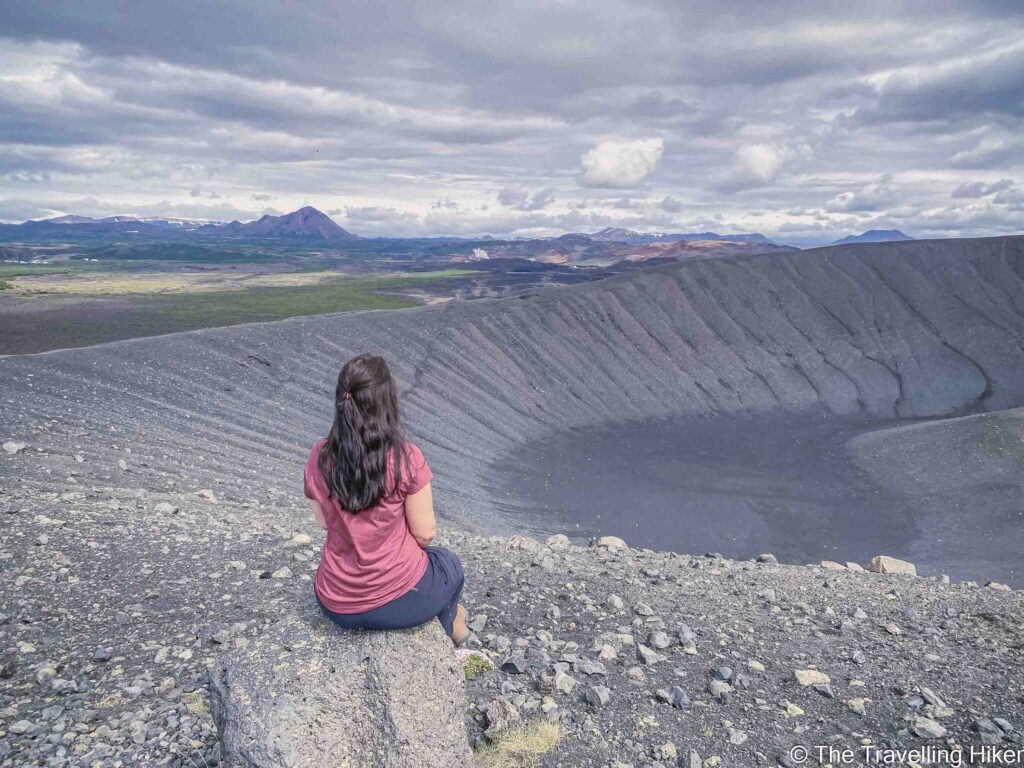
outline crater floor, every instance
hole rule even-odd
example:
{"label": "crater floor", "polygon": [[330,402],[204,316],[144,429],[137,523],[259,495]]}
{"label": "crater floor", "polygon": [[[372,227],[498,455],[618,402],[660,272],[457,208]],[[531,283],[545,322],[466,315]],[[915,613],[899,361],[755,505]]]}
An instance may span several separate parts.
{"label": "crater floor", "polygon": [[[1021,586],[1024,544],[1024,465],[1018,454],[1002,457],[1004,471],[973,488],[969,497],[930,484],[915,471],[919,457],[898,450],[886,458],[885,475],[864,454],[864,441],[877,442],[907,425],[938,428],[950,420],[858,420],[818,417],[670,419],[564,432],[524,445],[493,463],[497,497],[508,499],[509,515],[520,516],[531,529],[579,536],[618,535],[634,546],[699,555],[710,551],[745,560],[767,551],[790,563],[815,563],[824,559],[867,564],[874,555],[884,553],[914,562],[921,573],[963,580],[994,580]],[[1024,422],[1018,409],[1009,427],[1018,438],[1007,443],[1024,447]],[[987,457],[991,472],[1001,461],[995,456]],[[954,457],[946,457],[946,464],[959,464]],[[971,446],[976,455],[985,449]]]}

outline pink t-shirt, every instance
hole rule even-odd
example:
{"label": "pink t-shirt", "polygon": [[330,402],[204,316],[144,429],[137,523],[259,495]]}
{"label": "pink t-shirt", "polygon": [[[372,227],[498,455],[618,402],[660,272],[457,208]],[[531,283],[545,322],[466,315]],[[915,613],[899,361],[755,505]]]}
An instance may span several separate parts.
{"label": "pink t-shirt", "polygon": [[[319,503],[326,519],[327,535],[315,581],[315,590],[323,605],[335,613],[361,613],[378,607],[408,592],[423,576],[428,563],[427,555],[414,539],[407,525],[404,509],[404,498],[424,488],[433,476],[418,446],[406,442],[401,465],[402,479],[396,492],[381,498],[377,505],[354,514],[340,508],[339,502],[330,495],[318,463],[319,451],[325,441],[319,441],[313,446],[305,467],[304,478],[305,496]],[[391,486],[392,466],[390,461],[387,487]]]}

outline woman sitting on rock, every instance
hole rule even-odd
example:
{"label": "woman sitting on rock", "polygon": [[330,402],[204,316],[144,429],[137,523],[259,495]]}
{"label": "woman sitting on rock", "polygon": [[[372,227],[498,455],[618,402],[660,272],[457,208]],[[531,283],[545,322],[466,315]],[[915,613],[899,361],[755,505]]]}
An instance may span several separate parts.
{"label": "woman sitting on rock", "polygon": [[460,559],[449,550],[429,545],[437,532],[430,484],[432,473],[418,447],[402,439],[396,386],[384,358],[363,354],[348,361],[339,373],[335,398],[335,420],[327,438],[314,444],[305,467],[304,486],[318,524],[328,532],[313,587],[318,601],[325,614],[341,627],[384,630],[416,626],[436,617],[457,646],[468,638],[465,608],[458,602],[465,582]]}

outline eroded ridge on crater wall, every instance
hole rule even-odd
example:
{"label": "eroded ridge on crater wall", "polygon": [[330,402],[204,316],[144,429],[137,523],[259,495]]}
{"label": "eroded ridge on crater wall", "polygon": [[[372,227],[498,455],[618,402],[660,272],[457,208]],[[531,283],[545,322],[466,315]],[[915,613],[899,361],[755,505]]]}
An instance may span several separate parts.
{"label": "eroded ridge on crater wall", "polygon": [[439,471],[437,482],[449,514],[470,520],[487,501],[486,463],[524,441],[558,430],[633,419],[799,412],[876,417],[945,416],[1004,409],[1022,403],[1024,360],[1024,237],[847,246],[749,258],[728,258],[670,265],[599,283],[549,290],[525,299],[467,302],[397,312],[330,315],[141,339],[90,348],[0,359],[0,415],[5,435],[67,449],[84,442],[116,464],[127,446],[153,484],[161,473],[251,497],[273,487],[292,488],[311,441],[327,429],[337,368],[349,356],[364,349],[386,354],[402,383],[407,422]]}

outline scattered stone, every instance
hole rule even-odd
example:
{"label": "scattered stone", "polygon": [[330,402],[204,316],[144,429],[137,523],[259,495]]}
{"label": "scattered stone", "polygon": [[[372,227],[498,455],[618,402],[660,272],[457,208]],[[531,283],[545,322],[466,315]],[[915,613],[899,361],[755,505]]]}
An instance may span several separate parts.
{"label": "scattered stone", "polygon": [[677,635],[682,643],[686,643],[695,641],[696,637],[695,633],[686,623],[680,622],[677,626]]}
{"label": "scattered stone", "polygon": [[925,702],[939,708],[945,708],[946,706],[945,702],[929,688],[922,686],[920,690],[921,695]]}
{"label": "scattered stone", "polygon": [[610,690],[604,686],[590,686],[586,691],[584,695],[585,701],[591,705],[597,707],[604,707],[610,700]]}
{"label": "scattered stone", "polygon": [[655,759],[672,763],[677,759],[678,755],[677,749],[674,744],[670,742],[655,746],[652,750],[652,755]]}
{"label": "scattered stone", "polygon": [[646,646],[638,642],[637,647],[637,658],[644,664],[648,666],[652,666],[660,662],[665,660],[665,656]]}
{"label": "scattered stone", "polygon": [[613,594],[606,599],[606,607],[610,610],[616,612],[623,610],[624,604],[622,598],[617,595]]}
{"label": "scattered stone", "polygon": [[621,538],[614,536],[604,536],[597,539],[594,545],[599,548],[611,552],[615,552],[628,549],[627,543]]}
{"label": "scattered stone", "polygon": [[690,700],[688,696],[682,688],[678,686],[673,686],[667,689],[659,689],[656,693],[656,697],[660,700],[678,709],[684,709],[690,706]]}
{"label": "scattered stone", "polygon": [[875,573],[890,574],[902,574],[916,576],[916,567],[912,563],[888,556],[882,555],[872,557],[868,570]]}
{"label": "scattered stone", "polygon": [[230,632],[226,629],[220,629],[212,634],[210,637],[210,642],[220,645],[225,645],[229,643],[231,638]]}
{"label": "scattered stone", "polygon": [[733,669],[727,666],[717,666],[711,669],[711,676],[715,679],[727,682],[733,677]]}
{"label": "scattered stone", "polygon": [[896,623],[889,622],[884,627],[885,631],[891,635],[899,636],[903,633],[901,629]]}
{"label": "scattered stone", "polygon": [[575,679],[568,675],[560,671],[556,671],[553,680],[553,689],[559,693],[569,695],[577,684]]}
{"label": "scattered stone", "polygon": [[567,536],[563,534],[555,534],[548,537],[545,541],[545,546],[553,550],[564,550],[570,548],[571,542]]}
{"label": "scattered stone", "polygon": [[747,663],[747,667],[753,671],[760,673],[765,672],[765,666],[760,662],[756,660],[749,660]]}
{"label": "scattered stone", "polygon": [[845,702],[848,709],[861,717],[866,716],[866,710],[865,705],[867,701],[863,698],[852,698]]}
{"label": "scattered stone", "polygon": [[638,602],[634,608],[634,612],[639,616],[645,617],[654,616],[654,610],[647,604],[643,602]]}
{"label": "scattered stone", "polygon": [[275,579],[284,579],[291,578],[293,574],[291,570],[288,566],[284,566],[276,570],[271,573],[271,577]]}
{"label": "scattered stone", "polygon": [[27,447],[27,443],[16,441],[7,441],[2,444],[3,451],[10,455],[14,455],[22,451]]}
{"label": "scattered stone", "polygon": [[919,737],[927,739],[944,738],[947,733],[947,729],[937,722],[927,717],[919,716],[914,720],[912,727],[913,732]]}
{"label": "scattered stone", "polygon": [[846,571],[846,566],[837,562],[829,560],[822,560],[820,563],[820,567],[825,570],[832,571]]}
{"label": "scattered stone", "polygon": [[37,726],[30,721],[23,719],[14,723],[9,726],[9,732],[16,735],[20,735],[33,732],[37,730]]}
{"label": "scattered stone", "polygon": [[313,540],[311,536],[305,533],[296,533],[289,540],[288,545],[292,547],[301,547],[310,546]]}
{"label": "scattered stone", "polygon": [[501,664],[501,670],[509,674],[525,674],[527,670],[527,664],[524,656],[520,654],[514,654],[506,658]]}
{"label": "scattered stone", "polygon": [[836,698],[830,684],[818,683],[812,685],[813,690],[823,697],[830,699]]}
{"label": "scattered stone", "polygon": [[109,647],[101,646],[95,649],[93,656],[93,660],[97,662],[105,662],[111,659],[113,655],[113,649]]}
{"label": "scattered stone", "polygon": [[727,730],[729,743],[736,746],[744,744],[749,738],[746,732],[730,726]]}
{"label": "scattered stone", "polygon": [[713,699],[722,703],[727,703],[729,695],[734,691],[732,686],[726,682],[718,680],[712,680],[709,685],[708,689]]}
{"label": "scattered stone", "polygon": [[512,535],[505,541],[505,547],[510,550],[522,551],[534,553],[540,550],[542,546],[541,542],[528,536],[516,535]]}
{"label": "scattered stone", "polygon": [[483,736],[493,741],[503,732],[508,730],[513,724],[518,722],[521,718],[519,711],[512,703],[503,699],[495,699],[488,704],[486,712],[487,726]]}
{"label": "scattered stone", "polygon": [[1013,725],[1008,721],[1001,717],[993,717],[992,720],[1007,736],[1013,733],[1014,729]]}
{"label": "scattered stone", "polygon": [[603,675],[607,674],[607,669],[603,663],[589,660],[582,659],[575,662],[573,668],[577,673],[587,675]]}
{"label": "scattered stone", "polygon": [[794,675],[798,683],[802,686],[806,687],[818,684],[829,684],[831,681],[828,675],[817,670],[805,669],[803,670],[795,670]]}
{"label": "scattered stone", "polygon": [[175,514],[179,511],[179,507],[169,502],[160,502],[154,507],[154,511],[158,514],[165,515],[170,515]]}
{"label": "scattered stone", "polygon": [[756,561],[763,564],[778,564],[778,559],[774,554],[768,553],[764,553],[757,556]]}
{"label": "scattered stone", "polygon": [[985,584],[987,588],[999,591],[1003,591],[1007,592],[1012,591],[1010,587],[1006,584],[993,581],[990,581]]}
{"label": "scattered stone", "polygon": [[648,644],[653,648],[661,650],[667,649],[670,645],[670,641],[669,636],[665,632],[658,630],[651,632],[648,638]]}
{"label": "scattered stone", "polygon": [[1004,737],[1009,732],[1004,732],[992,719],[984,718],[978,718],[972,723],[972,727],[979,735],[982,742],[989,745],[996,744],[1002,741]]}

